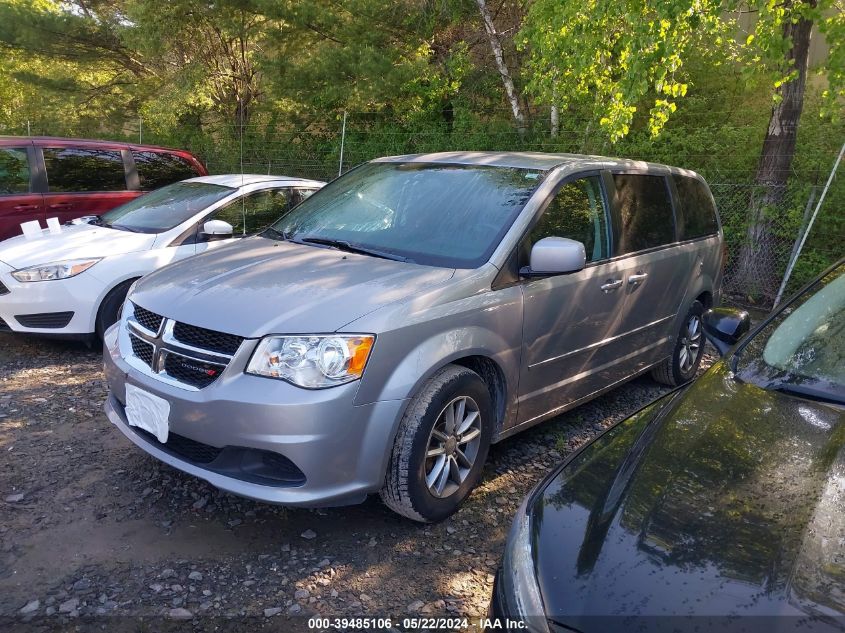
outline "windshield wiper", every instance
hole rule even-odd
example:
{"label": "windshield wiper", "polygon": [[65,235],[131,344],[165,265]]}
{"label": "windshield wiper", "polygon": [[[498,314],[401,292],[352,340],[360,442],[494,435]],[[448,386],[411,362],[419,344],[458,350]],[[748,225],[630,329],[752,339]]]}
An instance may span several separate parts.
{"label": "windshield wiper", "polygon": [[357,245],[344,240],[316,237],[305,236],[291,240],[297,243],[314,244],[326,246],[349,252],[363,254],[395,261],[408,262],[414,263],[413,261],[403,256],[389,252]]}
{"label": "windshield wiper", "polygon": [[101,225],[113,229],[136,233],[148,233],[146,231],[139,229],[116,223],[106,224]]}
{"label": "windshield wiper", "polygon": [[776,381],[762,387],[768,390],[809,399],[828,403],[841,406],[845,404],[840,397],[839,399],[833,394],[824,390],[814,388],[814,387],[779,381]]}

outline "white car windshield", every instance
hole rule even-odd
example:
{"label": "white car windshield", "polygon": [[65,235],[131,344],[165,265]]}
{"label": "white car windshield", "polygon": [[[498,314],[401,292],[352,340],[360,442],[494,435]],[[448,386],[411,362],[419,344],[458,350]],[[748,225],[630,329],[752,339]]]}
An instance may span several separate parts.
{"label": "white car windshield", "polygon": [[229,187],[199,182],[179,182],[158,189],[111,210],[101,216],[100,221],[104,226],[141,233],[159,233],[172,229],[235,191]]}

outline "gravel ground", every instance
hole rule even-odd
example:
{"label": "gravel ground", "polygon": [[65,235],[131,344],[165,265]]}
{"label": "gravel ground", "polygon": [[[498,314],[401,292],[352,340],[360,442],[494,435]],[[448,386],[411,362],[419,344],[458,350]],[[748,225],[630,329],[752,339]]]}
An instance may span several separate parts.
{"label": "gravel ground", "polygon": [[613,424],[669,390],[645,376],[590,403],[492,447],[483,482],[462,510],[442,524],[424,526],[402,519],[383,507],[376,497],[359,506],[321,510],[287,509],[240,499],[155,461],[129,443],[101,412],[106,393],[99,353],[77,344],[0,333],[0,624],[31,627],[119,629],[120,622],[137,629],[139,616],[154,624],[153,631],[189,621],[199,629],[212,622],[218,630],[247,617],[251,629],[307,630],[307,615],[390,617],[437,615],[466,616],[472,623],[485,616],[494,576],[513,513],[524,496],[561,458]]}

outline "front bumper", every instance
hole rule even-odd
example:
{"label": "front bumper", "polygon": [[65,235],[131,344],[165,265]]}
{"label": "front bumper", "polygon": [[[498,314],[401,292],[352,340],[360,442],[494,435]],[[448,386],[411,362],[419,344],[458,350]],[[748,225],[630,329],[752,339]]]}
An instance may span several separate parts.
{"label": "front bumper", "polygon": [[[84,335],[93,332],[97,309],[106,287],[92,276],[85,273],[66,279],[26,283],[18,282],[11,274],[14,269],[0,261],[0,281],[8,291],[0,296],[0,317],[10,331],[24,333],[62,335]],[[50,317],[37,317],[31,320],[22,319],[24,323],[18,320],[25,315],[55,315]],[[61,327],[38,327],[33,325],[38,322],[52,324],[59,323]],[[67,313],[73,313],[68,320],[59,316]],[[23,323],[34,324],[29,327]]]}
{"label": "front bumper", "polygon": [[[302,389],[279,380],[248,375],[243,372],[256,341],[246,341],[221,376],[211,385],[196,391],[186,390],[141,373],[122,358],[117,341],[118,323],[105,336],[104,366],[111,393],[105,407],[108,418],[134,443],[159,460],[234,494],[262,501],[294,506],[326,506],[358,503],[382,486],[395,432],[406,402],[402,400],[384,401],[355,406],[353,402],[358,382],[321,390]],[[267,485],[212,470],[176,455],[128,424],[125,413],[125,387],[127,382],[165,399],[170,403],[170,433],[213,447],[236,447],[273,452],[289,460],[304,476],[304,482],[281,485]]]}

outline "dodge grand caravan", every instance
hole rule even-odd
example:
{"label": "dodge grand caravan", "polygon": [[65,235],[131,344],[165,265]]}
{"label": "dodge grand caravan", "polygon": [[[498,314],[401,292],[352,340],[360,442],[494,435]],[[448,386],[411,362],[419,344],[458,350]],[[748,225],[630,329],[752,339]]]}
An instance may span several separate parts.
{"label": "dodge grand caravan", "polygon": [[363,164],[326,186],[258,236],[167,266],[141,279],[130,290],[119,322],[106,333],[105,369],[111,392],[105,407],[110,420],[136,445],[160,460],[234,494],[295,507],[353,504],[378,491],[388,507],[416,521],[439,521],[454,512],[479,480],[490,444],[565,411],[647,371],[672,386],[692,379],[702,356],[701,314],[719,299],[722,235],[710,189],[696,173],[666,166],[591,156],[473,152],[390,157]]}

